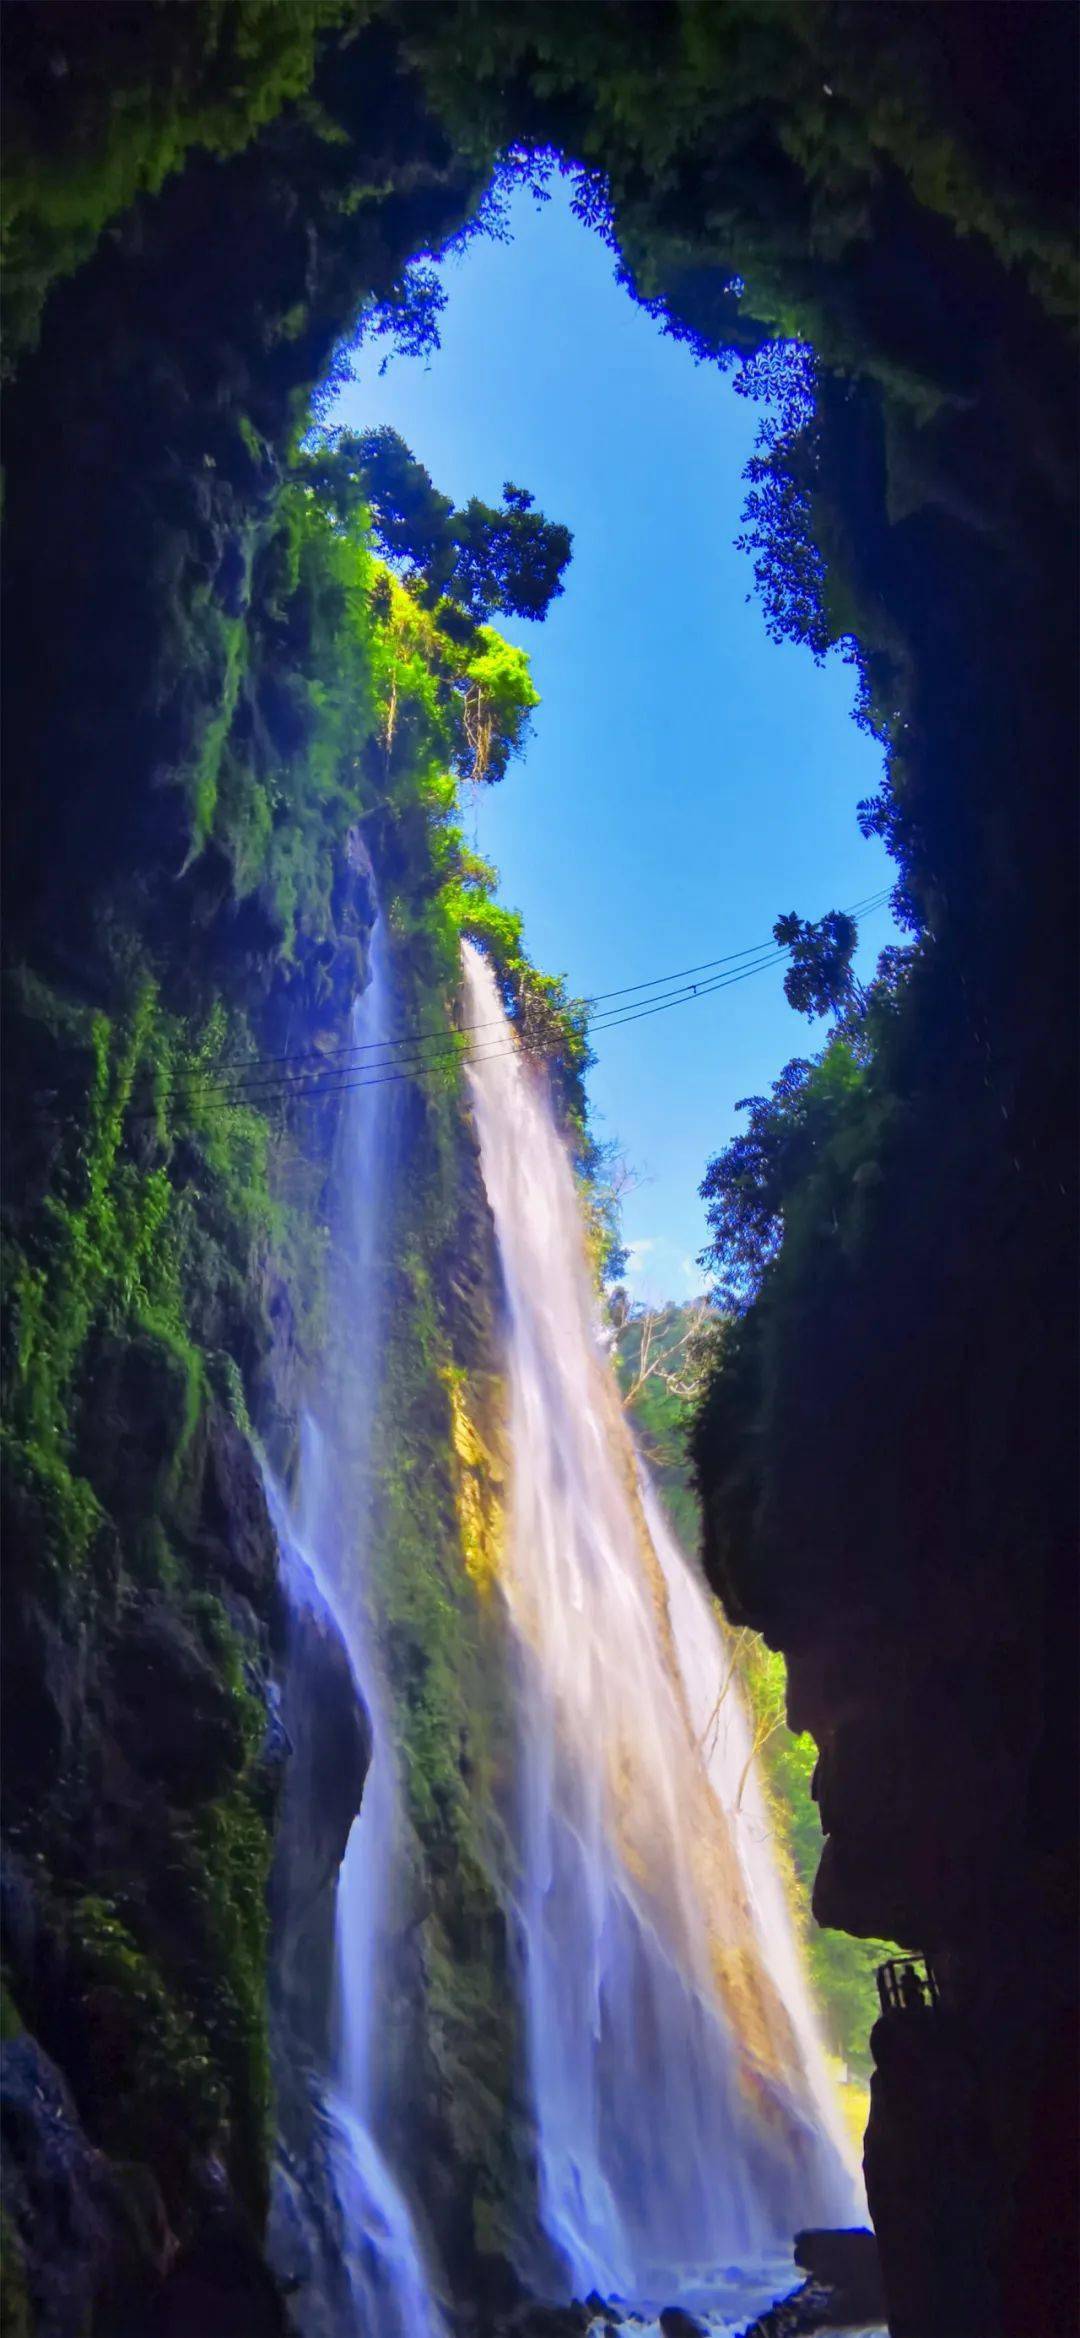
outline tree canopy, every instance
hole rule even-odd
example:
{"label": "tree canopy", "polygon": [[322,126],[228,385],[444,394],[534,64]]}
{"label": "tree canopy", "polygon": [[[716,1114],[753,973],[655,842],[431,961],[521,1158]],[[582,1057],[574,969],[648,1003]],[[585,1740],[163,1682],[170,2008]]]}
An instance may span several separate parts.
{"label": "tree canopy", "polygon": [[774,923],[773,934],[776,942],[790,951],[790,962],[784,978],[784,993],[791,1007],[813,1019],[831,1012],[835,1013],[853,997],[855,988],[851,967],[859,932],[854,919],[846,912],[832,911],[815,924],[801,919],[795,912],[782,916]]}
{"label": "tree canopy", "polygon": [[429,474],[393,428],[386,426],[358,433],[346,429],[326,434],[298,455],[297,475],[329,506],[342,526],[366,506],[378,550],[404,572],[411,586],[429,606],[448,602],[451,632],[454,611],[476,626],[502,614],[542,621],[553,598],[560,594],[573,543],[569,528],[546,519],[529,491],[508,481],[503,486],[501,506],[492,506],[475,497],[460,509],[435,488]]}

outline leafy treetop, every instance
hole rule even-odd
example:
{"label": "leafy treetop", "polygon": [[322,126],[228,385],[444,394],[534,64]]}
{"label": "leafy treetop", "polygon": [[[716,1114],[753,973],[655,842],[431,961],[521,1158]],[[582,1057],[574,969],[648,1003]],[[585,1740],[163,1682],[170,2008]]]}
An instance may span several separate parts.
{"label": "leafy treetop", "polygon": [[784,978],[784,992],[790,1006],[812,1019],[837,1011],[858,995],[851,968],[859,933],[855,920],[846,912],[832,911],[815,924],[792,913],[779,917],[772,928],[776,942],[790,951],[790,962]]}
{"label": "leafy treetop", "polygon": [[297,474],[346,526],[365,506],[370,512],[374,541],[385,557],[403,570],[415,594],[430,607],[446,602],[447,631],[454,631],[455,618],[475,627],[503,614],[542,621],[553,598],[560,594],[573,543],[569,529],[544,517],[528,490],[505,482],[502,505],[493,507],[474,497],[461,510],[435,488],[429,474],[394,430],[386,426],[359,433],[343,430],[325,435],[297,457]]}

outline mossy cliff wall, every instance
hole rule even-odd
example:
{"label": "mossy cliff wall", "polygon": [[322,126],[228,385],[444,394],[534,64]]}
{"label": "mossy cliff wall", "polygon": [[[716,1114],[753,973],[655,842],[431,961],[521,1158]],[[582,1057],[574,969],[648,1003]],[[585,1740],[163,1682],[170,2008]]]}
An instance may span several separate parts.
{"label": "mossy cliff wall", "polygon": [[[422,792],[449,760],[433,693],[402,721],[394,769],[379,713],[387,656],[367,604],[371,560],[288,492],[285,472],[310,389],[356,299],[388,285],[417,241],[457,224],[474,182],[441,150],[393,159],[395,97],[366,78],[373,140],[359,226],[352,149],[319,236],[291,165],[253,189],[244,156],[179,178],[58,291],[8,398],[5,558],[8,619],[5,1198],[7,1277],[4,1695],[7,2281],[41,2332],[197,2327],[277,2329],[281,2310],[260,2257],[274,2121],[267,2032],[268,1876],[289,1740],[279,1714],[287,1635],[250,1419],[285,1463],[318,1334],[319,1232],[336,1105],[282,1093],[280,1062],[343,1046],[371,929],[370,861],[357,818],[400,781],[420,854],[433,812]],[[351,1769],[358,1795],[365,1752],[353,1723]],[[264,295],[250,301],[262,237]]]}
{"label": "mossy cliff wall", "polygon": [[[406,1018],[449,1030],[460,932],[488,895],[451,822],[464,707],[487,689],[496,636],[453,640],[373,562],[363,514],[342,530],[291,470],[310,387],[357,300],[388,289],[414,244],[457,226],[476,184],[438,139],[396,145],[399,89],[370,55],[362,80],[372,139],[332,158],[324,236],[300,202],[295,163],[196,163],[81,271],[59,285],[8,398],[8,854],[5,1229],[7,1252],[5,1638],[6,2297],[21,2293],[43,2338],[95,2330],[278,2330],[284,2308],[261,2254],[275,2128],[304,2088],[304,2059],[272,2061],[267,1984],[322,1962],[325,2021],[334,1875],[362,1789],[368,1737],[333,1633],[298,1633],[283,1597],[250,1424],[287,1480],[320,1346],[328,1193],[353,998],[366,981],[377,863]],[[491,1493],[465,1423],[486,1443],[492,1269],[453,1069],[403,1098],[402,1203],[389,1237],[392,1324],[383,1446],[386,1656],[402,1714],[416,1889],[401,2002],[402,2098],[442,2219],[451,2276],[471,2280],[478,2254],[506,2250],[518,2179],[513,2123],[517,2062],[499,1901],[492,1600],[473,1585]],[[520,724],[532,696],[521,657],[500,651],[498,723]],[[283,1910],[280,1850],[297,1800],[317,1816]]]}
{"label": "mossy cliff wall", "polygon": [[[251,1437],[249,1410],[271,1399],[279,1427],[290,1418],[313,1334],[310,1221],[278,1188],[320,1185],[318,1130],[288,1131],[190,1068],[224,1024],[164,1008],[169,971],[127,923],[124,954],[84,957],[80,982],[14,978],[9,1022],[20,1056],[19,1116],[10,1113],[6,1230],[10,1306],[4,1504],[4,1962],[12,2039],[5,2116],[9,2237],[41,2330],[144,2328],[161,2283],[195,2322],[225,2263],[257,2326],[276,2327],[276,2310],[259,2254],[274,2118],[267,2040],[268,1872],[288,1741],[278,1716],[283,1627],[276,1550]],[[356,939],[346,934],[338,972],[354,978]]]}

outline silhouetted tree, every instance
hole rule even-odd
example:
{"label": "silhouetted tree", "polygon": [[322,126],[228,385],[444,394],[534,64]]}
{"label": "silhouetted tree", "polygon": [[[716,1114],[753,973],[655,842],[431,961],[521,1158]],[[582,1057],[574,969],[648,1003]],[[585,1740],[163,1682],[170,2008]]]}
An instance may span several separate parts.
{"label": "silhouetted tree", "polygon": [[776,942],[790,951],[790,963],[784,978],[784,992],[790,1006],[811,1018],[838,1011],[857,996],[857,987],[850,967],[858,938],[857,923],[845,912],[832,911],[814,925],[793,913],[779,918],[772,929]]}
{"label": "silhouetted tree", "polygon": [[447,592],[480,622],[499,613],[539,620],[545,616],[551,600],[563,591],[562,577],[571,556],[572,536],[565,526],[547,521],[528,491],[506,482],[501,508],[487,506],[474,498],[454,518],[452,533],[458,556]]}
{"label": "silhouetted tree", "polygon": [[396,431],[386,426],[361,433],[342,430],[307,448],[296,460],[297,475],[328,505],[339,525],[349,527],[363,509],[369,510],[375,543],[386,559],[403,568],[429,604],[439,607],[442,628],[453,636],[505,613],[540,621],[563,586],[562,579],[571,554],[571,531],[544,518],[530,492],[507,481],[501,506],[492,507],[474,498],[461,510],[435,488],[429,474]]}

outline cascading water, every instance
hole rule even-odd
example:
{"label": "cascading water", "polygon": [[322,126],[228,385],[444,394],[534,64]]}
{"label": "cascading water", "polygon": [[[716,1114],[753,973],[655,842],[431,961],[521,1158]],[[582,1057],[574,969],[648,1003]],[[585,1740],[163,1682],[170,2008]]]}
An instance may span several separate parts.
{"label": "cascading water", "polygon": [[[291,1599],[327,1608],[346,1649],[355,1683],[372,1723],[374,1753],[338,1879],[335,1930],[335,2033],[332,2067],[321,2090],[326,2171],[337,2238],[328,2255],[331,2291],[311,2298],[312,2329],[324,2338],[444,2338],[445,2324],[430,2287],[416,2221],[386,2140],[387,2073],[379,2044],[385,2036],[399,1854],[398,1785],[388,1714],[370,1620],[372,1449],[381,1344],[380,1293],[389,1188],[395,1148],[394,1084],[357,1084],[345,1097],[334,1168],[330,1319],[320,1389],[302,1425],[301,1464],[292,1511],[270,1487]],[[391,989],[382,921],[373,932],[370,983],[354,1007],[351,1038],[362,1062],[376,1062],[391,1033]]]}
{"label": "cascading water", "polygon": [[[717,2300],[732,2268],[785,2258],[798,2225],[849,2222],[861,2201],[768,1843],[760,1789],[743,1775],[749,1753],[747,1726],[728,1667],[712,1610],[643,1480],[597,1331],[574,1178],[541,1084],[518,1051],[502,1044],[480,1051],[468,1070],[486,1184],[506,1285],[513,1496],[504,1585],[521,1664],[517,1913],[523,1949],[531,2088],[536,2116],[541,2220],[559,2260],[564,2294],[605,2293],[653,2310],[674,2298]],[[491,1028],[503,1011],[487,960],[464,946],[466,1024]]]}

